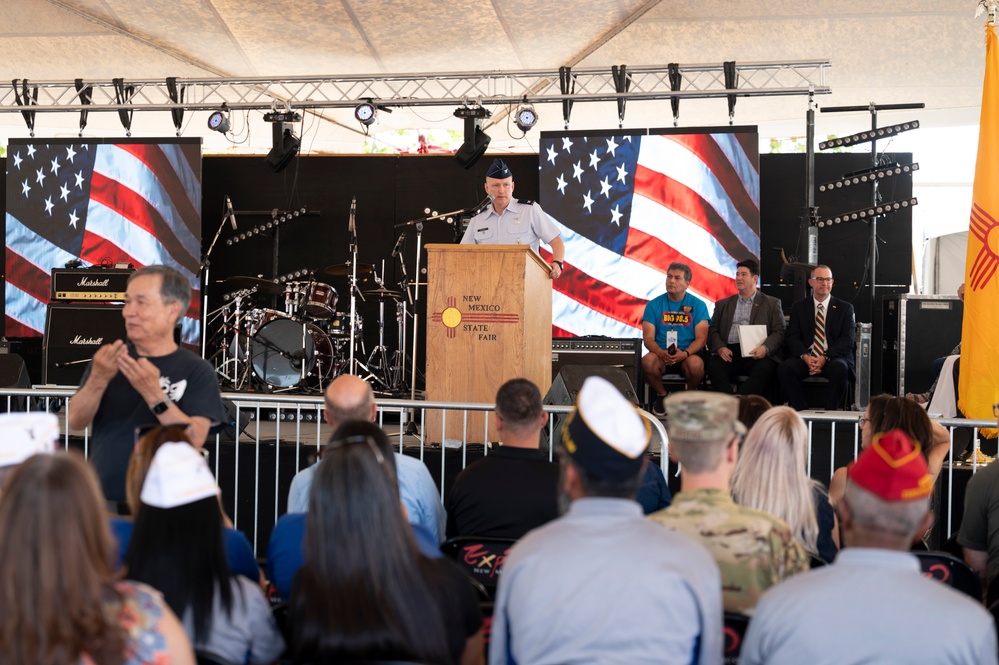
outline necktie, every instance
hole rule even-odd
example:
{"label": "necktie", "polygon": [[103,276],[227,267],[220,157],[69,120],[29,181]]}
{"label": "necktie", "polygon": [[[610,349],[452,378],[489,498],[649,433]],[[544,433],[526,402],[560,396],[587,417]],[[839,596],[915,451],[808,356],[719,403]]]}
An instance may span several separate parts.
{"label": "necktie", "polygon": [[820,303],[817,307],[815,319],[815,330],[812,348],[812,355],[817,356],[823,356],[827,348],[827,344],[825,326],[824,305]]}

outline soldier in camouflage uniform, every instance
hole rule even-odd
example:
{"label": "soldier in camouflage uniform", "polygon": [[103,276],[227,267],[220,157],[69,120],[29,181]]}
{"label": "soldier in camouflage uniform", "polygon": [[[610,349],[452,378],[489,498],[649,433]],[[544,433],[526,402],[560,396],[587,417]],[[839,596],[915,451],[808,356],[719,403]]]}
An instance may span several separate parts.
{"label": "soldier in camouflage uniform", "polygon": [[738,400],[730,395],[697,391],[684,391],[671,396],[666,400],[669,440],[681,465],[681,490],[668,508],[653,514],[649,518],[667,527],[681,532],[698,541],[712,553],[721,571],[724,610],[750,615],[762,592],[785,578],[809,569],[809,558],[784,521],[766,513],[735,504],[730,493],[729,484],[738,456],[739,443],[747,430],[738,420]]}

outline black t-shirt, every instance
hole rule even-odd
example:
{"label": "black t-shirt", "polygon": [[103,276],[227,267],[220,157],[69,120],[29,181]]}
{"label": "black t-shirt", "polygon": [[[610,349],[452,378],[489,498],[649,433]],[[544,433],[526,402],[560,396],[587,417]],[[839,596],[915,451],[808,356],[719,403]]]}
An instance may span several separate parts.
{"label": "black t-shirt", "polygon": [[[108,501],[124,501],[126,471],[135,441],[135,428],[144,425],[156,425],[159,421],[122,373],[118,372],[108,385],[93,420],[91,461],[98,474],[105,497]],[[209,363],[188,350],[180,348],[167,356],[146,358],[160,370],[160,383],[164,392],[186,415],[206,417],[215,425],[225,418],[215,371]],[[85,384],[93,364],[87,366],[81,384]],[[138,357],[134,348],[129,344],[129,354],[134,358]]]}
{"label": "black t-shirt", "polygon": [[557,497],[559,477],[558,464],[549,461],[544,453],[536,449],[524,449],[499,446],[482,459],[470,465],[458,475],[447,498],[447,536],[474,536],[518,539],[529,531],[559,517]]}

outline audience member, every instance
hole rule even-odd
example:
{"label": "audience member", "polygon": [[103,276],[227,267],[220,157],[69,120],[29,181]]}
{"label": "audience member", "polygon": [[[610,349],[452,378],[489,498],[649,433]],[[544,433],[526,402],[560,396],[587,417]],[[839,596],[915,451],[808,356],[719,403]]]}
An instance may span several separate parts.
{"label": "audience member", "polygon": [[670,505],[672,497],[667,481],[661,467],[650,458],[644,465],[639,487],[635,499],[642,507],[643,512],[646,516]]}
{"label": "audience member", "polygon": [[79,391],[72,397],[67,413],[69,428],[82,429],[92,422],[92,462],[98,473],[105,498],[121,505],[125,500],[125,476],[137,426],[161,424],[190,424],[192,441],[198,448],[204,444],[210,427],[225,419],[215,369],[199,356],[178,346],[174,338],[175,326],[187,311],[191,293],[189,278],[170,266],[152,265],[136,270],[128,279],[123,314],[127,338],[100,347],[85,371]]}
{"label": "audience member", "polygon": [[[303,546],[306,530],[307,512],[294,513],[290,512],[279,518],[271,532],[266,559],[267,578],[273,583],[281,599],[289,599],[294,578],[302,566],[304,557]],[[393,478],[397,472],[396,461],[401,457],[392,453],[392,447],[385,433],[375,425],[365,420],[346,420],[337,429],[324,450],[323,455],[328,454],[332,447],[332,443],[338,439],[336,432],[346,432],[345,437],[360,432],[368,433],[385,452],[386,465],[391,467]],[[410,521],[409,525],[414,539],[421,553],[428,558],[436,558],[441,556],[437,536],[419,524]]]}
{"label": "audience member", "polygon": [[[871,398],[864,415],[859,418],[861,429],[861,447],[866,447],[872,439],[874,434],[900,429],[913,441],[920,444],[921,453],[926,457],[931,480],[935,481],[950,450],[950,437],[946,429],[930,419],[924,409],[915,403],[902,397],[894,397],[887,395],[879,395]],[[830,481],[828,494],[831,504],[835,507],[842,496],[846,482],[846,467],[841,467],[835,471]]]}
{"label": "audience member", "polygon": [[650,300],[645,307],[642,323],[644,345],[650,350],[642,359],[642,368],[647,384],[658,395],[652,406],[652,412],[659,417],[665,415],[663,401],[667,393],[662,378],[665,371],[670,368],[677,369],[685,377],[687,390],[698,389],[705,376],[703,352],[707,345],[709,315],[706,304],[699,298],[686,292],[692,277],[691,267],[683,263],[673,262],[667,268],[666,293]]}
{"label": "audience member", "polygon": [[[399,490],[410,522],[422,526],[432,533],[438,544],[445,538],[446,516],[438,489],[426,466],[422,461],[397,452],[394,456],[398,474]],[[374,422],[377,416],[377,407],[372,389],[366,381],[354,375],[343,374],[330,383],[325,392],[326,421],[335,429],[348,420],[361,420]],[[293,479],[289,491],[287,512],[292,513],[305,513],[309,504],[309,493],[316,464],[299,471]]]}
{"label": "audience member", "polygon": [[59,421],[56,415],[44,411],[38,412],[0,414],[0,492],[8,477],[19,465],[33,455],[54,452],[60,433]]}
{"label": "audience member", "polygon": [[745,665],[900,663],[941,663],[975,665],[998,663],[995,622],[981,604],[941,582],[923,576],[918,559],[908,551],[912,542],[933,522],[927,506],[934,487],[918,445],[898,429],[876,437],[849,469],[845,495],[838,507],[846,548],[839,553],[835,563],[788,580],[763,594],[744,639],[739,663]]}
{"label": "audience member", "polygon": [[[988,600],[990,604],[999,599],[999,591],[991,588],[999,576],[999,464],[993,463],[978,470],[967,484],[964,502],[964,513],[958,536],[958,542],[962,547],[965,561],[977,572],[988,590]],[[999,403],[993,406],[995,418],[999,419]]]}
{"label": "audience member", "polygon": [[750,430],[741,448],[731,483],[732,494],[736,503],[764,512],[784,520],[808,555],[828,563],[836,557],[838,536],[834,512],[828,500],[824,487],[807,476],[808,432],[806,424],[794,410],[788,407],[776,407],[764,413]]}
{"label": "audience member", "polygon": [[[110,521],[110,527],[119,544],[116,568],[122,565],[132,536],[134,525],[134,516],[138,514],[141,504],[140,496],[146,476],[155,454],[164,443],[181,442],[191,443],[184,426],[155,426],[141,435],[130,460],[126,478],[126,496],[131,517],[113,517]],[[230,569],[235,574],[242,575],[255,582],[260,582],[263,574],[256,561],[252,547],[244,534],[226,525],[223,530],[226,559]],[[223,515],[224,523],[228,524],[228,519]]]}
{"label": "audience member", "polygon": [[588,377],[579,392],[577,406],[563,425],[563,449],[560,453],[563,492],[571,503],[565,515],[527,534],[511,549],[500,578],[490,646],[490,664],[510,663],[720,663],[722,654],[721,591],[717,567],[703,548],[687,538],[647,522],[634,499],[650,437],[649,425],[611,383],[599,377]]}
{"label": "audience member", "polygon": [[261,589],[251,581],[230,571],[225,555],[222,514],[218,498],[218,487],[202,455],[187,442],[169,442],[161,445],[153,457],[140,496],[141,506],[136,516],[133,534],[125,558],[127,578],[146,583],[161,591],[170,607],[181,618],[186,631],[197,652],[231,663],[273,663],[284,651],[285,645]]}
{"label": "audience member", "polygon": [[542,410],[540,389],[527,379],[519,378],[505,382],[497,391],[495,426],[502,444],[487,451],[487,456],[469,465],[456,478],[447,499],[447,535],[451,537],[462,535],[518,539],[530,530],[558,517],[557,493],[558,481],[558,466],[548,460],[546,455],[539,450],[541,431],[548,422],[548,414]]}
{"label": "audience member", "polygon": [[669,507],[650,516],[650,520],[689,536],[704,545],[713,556],[721,572],[724,611],[750,614],[763,591],[784,579],[808,569],[808,557],[786,524],[780,519],[764,512],[736,504],[730,494],[730,483],[739,455],[739,444],[746,430],[737,418],[738,401],[729,395],[696,391],[672,394],[666,401],[670,443],[681,465],[681,489]]}
{"label": "audience member", "polygon": [[417,660],[421,662],[475,664],[483,660],[482,622],[471,583],[454,563],[442,557],[431,559],[421,554],[404,517],[387,437],[376,425],[355,420],[339,427],[317,468],[306,517],[305,561],[294,582],[289,603],[294,662],[344,662],[350,659]]}
{"label": "audience member", "polygon": [[[708,344],[711,354],[707,370],[713,390],[730,394],[736,392],[731,383],[740,375],[744,374],[748,377],[739,385],[738,394],[769,394],[772,380],[777,368],[785,336],[785,324],[780,301],[759,291],[756,285],[760,268],[754,259],[738,262],[735,278],[736,294],[717,302],[709,325]],[[751,349],[743,349],[740,342],[740,326],[761,325],[766,327],[766,338]]]}
{"label": "audience member", "polygon": [[141,584],[116,580],[109,563],[113,544],[104,515],[103,502],[95,473],[76,452],[32,456],[21,464],[5,484],[0,501],[0,553],[0,617],[0,652],[3,662],[10,665],[37,665],[41,663],[98,663],[102,664],[163,663],[194,665],[194,656],[183,628],[155,590]]}
{"label": "audience member", "polygon": [[739,402],[739,408],[738,417],[739,421],[743,423],[747,430],[751,429],[760,416],[768,410],[773,408],[769,400],[759,395],[736,395]]}
{"label": "audience member", "polygon": [[808,406],[802,383],[805,378],[814,376],[826,378],[828,383],[824,405],[827,410],[841,410],[850,379],[854,372],[854,350],[856,331],[854,308],[850,303],[831,295],[833,283],[832,270],[826,265],[817,265],[811,272],[812,297],[796,301],[792,306],[786,337],[788,356],[778,367],[777,374],[781,387],[789,405],[796,410],[806,410]]}

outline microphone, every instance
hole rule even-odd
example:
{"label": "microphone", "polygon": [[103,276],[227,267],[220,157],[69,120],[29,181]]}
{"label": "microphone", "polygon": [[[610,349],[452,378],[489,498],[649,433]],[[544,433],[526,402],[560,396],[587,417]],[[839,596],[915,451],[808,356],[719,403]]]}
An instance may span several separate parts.
{"label": "microphone", "polygon": [[230,197],[227,194],[225,197],[229,219],[231,224],[232,230],[237,230],[237,224],[233,208]]}
{"label": "microphone", "polygon": [[397,240],[393,249],[391,255],[394,258],[398,256],[400,249],[400,247],[406,235],[404,230]]}
{"label": "microphone", "polygon": [[479,203],[473,208],[467,211],[473,216],[479,214],[489,207],[488,206],[492,204],[495,198],[492,194],[488,194],[484,200]]}
{"label": "microphone", "polygon": [[356,195],[352,199],[349,216],[349,230],[352,235],[356,236]]}

